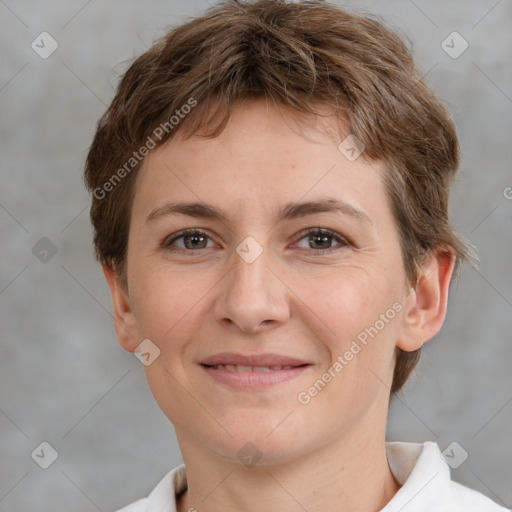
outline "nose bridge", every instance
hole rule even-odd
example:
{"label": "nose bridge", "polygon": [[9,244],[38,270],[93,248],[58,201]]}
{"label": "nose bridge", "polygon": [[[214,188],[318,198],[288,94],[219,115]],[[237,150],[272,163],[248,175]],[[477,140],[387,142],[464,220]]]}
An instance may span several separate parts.
{"label": "nose bridge", "polygon": [[240,290],[234,290],[238,293],[243,292],[256,292],[260,295],[265,296],[271,294],[271,286],[269,282],[269,276],[274,277],[267,267],[273,264],[272,257],[269,249],[262,246],[253,237],[247,237],[236,247],[236,254],[233,258],[233,285],[237,286]]}
{"label": "nose bridge", "polygon": [[246,237],[238,246],[230,259],[231,271],[227,277],[224,286],[215,306],[215,313],[219,321],[236,324],[241,329],[247,331],[256,330],[263,325],[285,322],[289,315],[289,311],[285,286],[268,267],[272,268],[276,267],[270,249],[257,242],[254,237]]}

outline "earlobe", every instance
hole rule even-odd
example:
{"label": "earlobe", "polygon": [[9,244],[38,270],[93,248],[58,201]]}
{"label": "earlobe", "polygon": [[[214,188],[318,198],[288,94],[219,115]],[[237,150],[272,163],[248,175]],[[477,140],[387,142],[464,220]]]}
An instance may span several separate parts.
{"label": "earlobe", "polygon": [[111,293],[114,317],[114,325],[119,344],[127,351],[133,353],[138,344],[137,330],[134,315],[130,303],[128,293],[123,286],[118,276],[113,268],[103,263],[102,268]]}
{"label": "earlobe", "polygon": [[440,249],[433,252],[423,267],[416,286],[407,297],[402,328],[397,341],[397,347],[405,351],[413,351],[419,349],[439,332],[443,324],[446,314],[448,300],[449,288],[455,264],[455,255]]}

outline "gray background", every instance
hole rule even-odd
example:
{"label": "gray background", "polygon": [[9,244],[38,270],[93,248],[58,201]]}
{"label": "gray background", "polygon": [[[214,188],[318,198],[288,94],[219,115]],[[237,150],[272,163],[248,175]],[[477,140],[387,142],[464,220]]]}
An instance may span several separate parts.
{"label": "gray background", "polygon": [[[98,119],[113,96],[113,87],[130,59],[144,51],[166,28],[202,11],[209,5],[202,1],[26,1],[0,0],[0,36],[2,55],[0,74],[1,166],[0,218],[2,225],[0,296],[1,317],[0,428],[0,511],[110,511],[147,494],[167,471],[181,462],[172,427],[156,405],[147,387],[141,363],[118,346],[112,323],[110,298],[100,268],[92,257],[92,233],[88,217],[89,198],[82,184],[83,162]],[[512,149],[512,2],[508,0],[400,1],[338,2],[356,10],[367,9],[378,13],[412,40],[419,66],[455,115],[463,151],[461,174],[451,196],[454,225],[478,247],[481,260],[479,271],[466,267],[452,289],[447,320],[440,334],[425,347],[421,366],[401,396],[393,400],[389,425],[389,440],[436,441],[442,449],[456,440],[470,456],[453,474],[455,479],[484,493],[508,508],[512,506],[511,375],[512,302],[511,243],[512,200],[505,198],[504,190],[512,185],[511,163]],[[58,459],[45,471],[30,458],[33,450],[45,440],[58,451]],[[59,48],[45,61],[29,45],[44,30],[58,40]],[[446,54],[440,44],[454,30],[469,42],[469,49],[455,60]],[[43,236],[51,240],[58,252],[44,263],[33,252],[33,247]]]}

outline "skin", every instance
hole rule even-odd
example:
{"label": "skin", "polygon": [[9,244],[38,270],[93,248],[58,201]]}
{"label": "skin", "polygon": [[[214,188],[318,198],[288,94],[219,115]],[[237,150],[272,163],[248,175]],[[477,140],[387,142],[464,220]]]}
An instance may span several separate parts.
{"label": "skin", "polygon": [[[400,488],[390,472],[385,453],[385,431],[396,349],[416,350],[438,332],[444,320],[454,260],[435,250],[423,268],[417,286],[411,288],[406,279],[397,228],[382,181],[383,162],[366,162],[364,154],[351,163],[337,148],[349,132],[332,118],[300,116],[257,100],[238,106],[223,132],[213,140],[194,136],[186,141],[178,134],[147,156],[136,185],[129,235],[126,290],[111,267],[103,267],[112,294],[116,330],[121,347],[132,353],[143,339],[149,339],[160,349],[160,355],[144,369],[155,400],[173,424],[187,470],[188,490],[178,501],[179,512],[196,509],[203,511],[267,511],[326,510],[379,511]],[[269,352],[296,357],[311,363],[307,370],[294,379],[260,391],[235,390],[217,382],[197,363],[206,357],[225,351],[249,354]],[[360,334],[398,301],[402,310],[305,406],[296,396],[313,385]],[[310,201],[328,197],[343,200],[367,214],[372,224],[341,213],[325,212],[277,222],[275,212],[286,203]],[[152,210],[170,202],[207,202],[225,211],[226,221],[172,214],[145,221]],[[186,228],[201,228],[209,235],[199,248],[186,249],[184,237],[169,246],[162,246],[166,238]],[[249,264],[235,250],[248,235],[256,239],[264,252]],[[308,234],[300,235],[307,228],[327,228],[349,240],[345,245],[330,237],[319,246]],[[262,456],[253,467],[246,467],[236,454],[247,443],[254,445]]]}

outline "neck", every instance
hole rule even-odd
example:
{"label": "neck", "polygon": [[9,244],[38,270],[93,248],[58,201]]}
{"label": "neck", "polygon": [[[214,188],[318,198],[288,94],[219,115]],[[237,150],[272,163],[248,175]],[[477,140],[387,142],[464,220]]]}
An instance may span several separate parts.
{"label": "neck", "polygon": [[299,510],[348,510],[356,512],[373,512],[381,510],[400,489],[388,466],[385,447],[385,427],[376,433],[374,428],[362,433],[360,424],[357,432],[349,433],[313,452],[290,461],[278,464],[248,467],[212,455],[193,443],[187,443],[177,432],[186,467],[188,488],[178,501],[178,512],[199,510],[203,512],[226,511],[238,511],[295,512]]}

